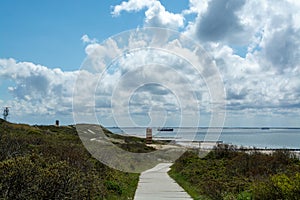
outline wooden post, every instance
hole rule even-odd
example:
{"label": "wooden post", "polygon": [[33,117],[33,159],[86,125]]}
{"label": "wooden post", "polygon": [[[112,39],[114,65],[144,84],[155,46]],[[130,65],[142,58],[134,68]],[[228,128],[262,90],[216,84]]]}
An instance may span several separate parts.
{"label": "wooden post", "polygon": [[152,142],[152,128],[147,128],[146,131],[146,144],[151,144]]}

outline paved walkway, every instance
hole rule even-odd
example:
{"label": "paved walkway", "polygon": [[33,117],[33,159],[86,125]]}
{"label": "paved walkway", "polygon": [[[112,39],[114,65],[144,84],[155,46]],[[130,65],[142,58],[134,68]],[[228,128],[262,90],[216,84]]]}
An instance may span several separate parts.
{"label": "paved walkway", "polygon": [[170,200],[173,199],[177,199],[192,200],[192,198],[166,173],[170,170],[170,166],[173,164],[171,163],[161,163],[159,164],[153,168],[141,173],[137,189],[135,195],[134,200],[162,200],[166,199]]}

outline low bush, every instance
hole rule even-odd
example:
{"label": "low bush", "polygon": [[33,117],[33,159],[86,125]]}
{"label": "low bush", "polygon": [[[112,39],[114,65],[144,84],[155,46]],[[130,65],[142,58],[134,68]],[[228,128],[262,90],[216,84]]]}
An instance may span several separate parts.
{"label": "low bush", "polygon": [[291,153],[283,150],[276,151],[270,155],[261,153],[255,150],[247,153],[233,146],[221,145],[211,151],[206,157],[202,158],[198,157],[197,151],[189,151],[182,155],[173,165],[169,174],[191,194],[196,199],[284,199],[300,199],[300,161],[294,158]]}
{"label": "low bush", "polygon": [[[74,126],[59,127],[51,126],[34,126],[11,124],[0,119],[0,199],[99,199],[133,199],[136,187],[138,182],[139,174],[127,173],[115,170],[108,167],[92,157],[82,144]],[[129,147],[135,151],[147,151],[146,146],[141,144],[135,146],[135,142],[131,141],[131,146]]]}

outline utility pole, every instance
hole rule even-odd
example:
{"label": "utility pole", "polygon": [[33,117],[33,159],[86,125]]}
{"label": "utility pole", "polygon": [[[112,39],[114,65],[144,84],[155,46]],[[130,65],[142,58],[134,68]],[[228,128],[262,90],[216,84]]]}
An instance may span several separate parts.
{"label": "utility pole", "polygon": [[7,117],[9,114],[9,107],[4,107],[3,115],[3,119],[6,121],[7,121]]}

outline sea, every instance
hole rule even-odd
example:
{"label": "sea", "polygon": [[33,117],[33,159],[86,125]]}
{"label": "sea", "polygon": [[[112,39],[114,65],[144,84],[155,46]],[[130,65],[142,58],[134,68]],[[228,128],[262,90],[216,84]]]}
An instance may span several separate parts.
{"label": "sea", "polygon": [[[169,128],[173,128],[173,131],[160,131],[157,127],[152,129],[152,134],[154,139],[168,140],[172,140],[177,142],[192,141],[196,142],[201,141],[207,141],[208,135],[213,135],[214,141],[218,141],[223,143],[252,148],[281,149],[281,148],[292,149],[300,149],[300,128],[272,127],[235,127],[215,128],[200,127],[196,128],[192,127],[167,127]],[[146,137],[146,127],[107,127],[110,131],[117,134],[134,136],[139,137]]]}

